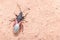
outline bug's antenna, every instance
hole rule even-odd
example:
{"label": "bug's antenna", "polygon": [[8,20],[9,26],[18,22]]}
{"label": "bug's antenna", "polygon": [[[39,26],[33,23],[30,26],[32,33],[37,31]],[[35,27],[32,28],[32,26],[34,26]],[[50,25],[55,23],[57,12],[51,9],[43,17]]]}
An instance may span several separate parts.
{"label": "bug's antenna", "polygon": [[20,11],[22,12],[19,4],[17,2],[17,5]]}

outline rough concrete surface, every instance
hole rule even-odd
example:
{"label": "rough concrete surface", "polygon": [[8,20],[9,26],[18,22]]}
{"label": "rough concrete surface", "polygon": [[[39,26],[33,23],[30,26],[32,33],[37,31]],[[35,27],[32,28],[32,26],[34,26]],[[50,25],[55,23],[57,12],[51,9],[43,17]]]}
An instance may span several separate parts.
{"label": "rough concrete surface", "polygon": [[[60,0],[0,0],[0,40],[60,40]],[[18,7],[17,6],[17,2],[19,4],[22,11],[23,11],[23,15],[25,15],[27,12],[28,14],[25,19],[25,20],[29,22],[24,22],[23,25],[24,29],[23,27],[23,33],[21,32],[17,35],[16,36],[13,32],[13,26],[14,22],[8,21],[14,18],[16,18],[14,14],[14,13],[19,14],[19,12],[20,12]],[[31,10],[28,10],[29,9]]]}

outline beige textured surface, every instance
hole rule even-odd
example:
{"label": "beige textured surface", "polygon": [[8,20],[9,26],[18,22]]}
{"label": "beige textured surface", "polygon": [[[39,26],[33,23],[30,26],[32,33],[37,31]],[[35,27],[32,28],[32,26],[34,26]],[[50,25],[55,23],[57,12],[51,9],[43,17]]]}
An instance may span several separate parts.
{"label": "beige textured surface", "polygon": [[[60,40],[60,0],[0,0],[0,40]],[[19,4],[22,10],[23,12],[24,10],[24,14],[28,13],[28,15],[25,20],[29,21],[27,23],[23,23],[24,27],[24,31],[22,34],[22,32],[17,35],[19,36],[14,36],[13,31],[13,24],[12,22],[9,26],[10,21],[9,20],[16,17],[14,15],[14,10],[17,15],[19,12],[17,7],[16,2]],[[32,10],[27,10],[27,8],[30,8]]]}

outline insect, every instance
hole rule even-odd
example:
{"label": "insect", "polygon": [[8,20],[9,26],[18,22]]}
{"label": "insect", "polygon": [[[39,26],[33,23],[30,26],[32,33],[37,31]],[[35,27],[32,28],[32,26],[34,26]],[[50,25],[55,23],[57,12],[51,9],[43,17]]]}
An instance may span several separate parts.
{"label": "insect", "polygon": [[20,12],[19,15],[16,15],[16,20],[14,26],[14,33],[16,33],[20,30],[23,32],[22,28],[23,30],[23,24],[22,23],[24,22],[22,22],[27,14],[24,16],[23,17],[23,12]]}
{"label": "insect", "polygon": [[23,15],[23,11],[22,13],[21,9],[18,4],[17,5],[19,8],[21,12],[17,15],[15,13],[16,18],[12,21],[16,21],[15,22],[13,26],[13,29],[14,33],[18,33],[20,31],[24,32],[23,31],[23,23],[22,25],[23,22],[22,21],[24,20],[28,13],[24,16]]}

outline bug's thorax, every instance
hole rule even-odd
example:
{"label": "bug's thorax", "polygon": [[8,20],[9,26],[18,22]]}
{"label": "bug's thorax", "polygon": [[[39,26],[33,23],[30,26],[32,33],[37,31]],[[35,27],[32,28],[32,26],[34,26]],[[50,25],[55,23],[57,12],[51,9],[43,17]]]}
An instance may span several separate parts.
{"label": "bug's thorax", "polygon": [[25,17],[20,17],[20,15],[17,19],[17,23],[21,22],[24,18]]}

